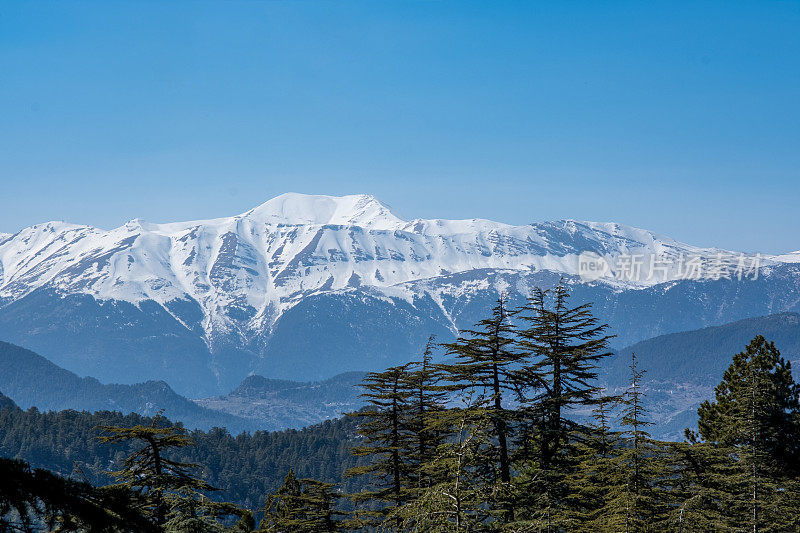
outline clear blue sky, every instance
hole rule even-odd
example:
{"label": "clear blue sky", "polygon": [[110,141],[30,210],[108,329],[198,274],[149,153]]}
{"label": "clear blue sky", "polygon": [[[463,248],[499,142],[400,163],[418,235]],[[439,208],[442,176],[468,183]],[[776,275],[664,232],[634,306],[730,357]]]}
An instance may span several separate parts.
{"label": "clear blue sky", "polygon": [[376,195],[406,217],[488,218],[518,224],[557,218],[612,220],[652,229],[695,244],[769,252],[800,249],[800,1],[706,2],[363,1],[153,2],[5,2],[0,3],[0,231],[11,232],[40,221],[59,219],[111,228],[135,217],[165,221],[233,215],[286,191],[331,194],[366,192]]}

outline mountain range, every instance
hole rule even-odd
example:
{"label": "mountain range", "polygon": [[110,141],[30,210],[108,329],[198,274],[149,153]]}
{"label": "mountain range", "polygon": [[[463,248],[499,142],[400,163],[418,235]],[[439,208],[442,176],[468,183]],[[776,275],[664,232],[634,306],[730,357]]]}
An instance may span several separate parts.
{"label": "mountain range", "polygon": [[[58,222],[41,223],[12,234],[0,234],[0,338],[30,348],[68,370],[108,382],[129,383],[163,379],[180,393],[194,397],[218,395],[234,388],[250,374],[297,381],[322,380],[343,372],[376,370],[417,356],[431,333],[446,341],[484,316],[497,295],[506,294],[513,305],[522,303],[534,286],[549,287],[561,280],[570,285],[574,303],[593,302],[596,316],[612,325],[617,348],[659,335],[785,311],[800,311],[800,252],[760,256],[685,244],[656,233],[619,224],[565,220],[516,226],[485,220],[406,220],[368,194],[338,197],[284,194],[237,216],[212,220],[159,224],[136,220],[111,230]],[[582,260],[596,259],[602,271],[585,271]],[[643,270],[635,274],[627,268],[638,260]],[[702,267],[690,277],[692,260]]]}

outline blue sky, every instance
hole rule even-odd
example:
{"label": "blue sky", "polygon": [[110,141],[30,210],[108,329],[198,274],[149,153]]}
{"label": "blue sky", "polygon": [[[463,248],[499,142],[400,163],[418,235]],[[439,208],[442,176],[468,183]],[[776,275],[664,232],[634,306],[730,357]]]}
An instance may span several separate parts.
{"label": "blue sky", "polygon": [[617,221],[651,229],[694,244],[767,252],[800,250],[800,3],[793,1],[656,2],[404,1],[289,0],[249,2],[3,2],[0,6],[0,231],[10,232],[53,218],[111,228],[137,216],[155,222],[233,215],[286,191],[328,194],[372,193],[406,217],[487,218],[518,224],[558,218]]}

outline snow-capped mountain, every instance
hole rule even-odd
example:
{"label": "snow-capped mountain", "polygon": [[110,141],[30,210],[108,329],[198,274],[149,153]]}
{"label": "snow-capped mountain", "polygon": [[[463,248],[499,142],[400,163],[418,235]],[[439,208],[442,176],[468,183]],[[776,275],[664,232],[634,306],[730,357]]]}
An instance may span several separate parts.
{"label": "snow-capped mountain", "polygon": [[[522,297],[534,286],[564,276],[606,299],[625,292],[659,293],[684,284],[732,283],[740,288],[759,282],[739,276],[796,280],[800,253],[760,257],[691,246],[646,230],[615,224],[567,220],[516,226],[485,220],[406,220],[370,195],[336,197],[284,194],[235,217],[157,225],[136,219],[112,231],[60,222],[37,224],[12,235],[0,234],[0,337],[35,348],[69,369],[124,381],[127,377],[161,377],[166,372],[208,388],[200,369],[213,370],[217,379],[228,383],[257,368],[261,373],[301,379],[325,377],[306,373],[333,365],[337,370],[362,369],[337,356],[317,366],[309,353],[305,364],[296,360],[299,375],[291,375],[293,354],[301,345],[318,357],[338,335],[319,327],[345,315],[354,321],[380,320],[450,336],[480,312],[467,310],[468,304],[501,292]],[[416,339],[401,348],[384,345],[375,361],[393,360],[416,346]],[[86,335],[97,341],[78,355],[69,355],[71,340]],[[304,313],[308,324],[293,323],[294,342],[286,338],[286,323],[301,320]],[[128,353],[120,372],[109,352]],[[360,336],[382,338],[381,331],[360,331],[350,345]],[[168,354],[170,340],[183,339],[175,353]],[[586,271],[586,260],[598,262],[599,270]],[[314,342],[298,340],[316,329]],[[375,349],[375,340],[364,340],[363,349]],[[624,333],[626,342],[646,337]],[[45,326],[43,312],[55,325]]]}
{"label": "snow-capped mountain", "polygon": [[[220,219],[155,225],[137,219],[111,231],[59,222],[36,225],[5,238],[0,245],[0,298],[16,300],[42,287],[51,287],[61,294],[86,294],[100,300],[121,300],[136,304],[149,299],[163,305],[172,301],[190,299],[199,303],[204,313],[203,328],[209,336],[217,329],[247,328],[261,331],[308,293],[343,289],[363,285],[383,289],[393,295],[414,296],[407,283],[480,269],[493,269],[526,272],[543,270],[578,275],[578,254],[589,252],[615,257],[625,254],[714,257],[719,251],[689,246],[648,231],[617,224],[564,221],[515,226],[484,220],[403,220],[375,198],[367,195],[337,197],[284,194],[240,215]],[[674,269],[649,278],[645,275],[621,283],[633,286],[651,285],[676,278]]]}

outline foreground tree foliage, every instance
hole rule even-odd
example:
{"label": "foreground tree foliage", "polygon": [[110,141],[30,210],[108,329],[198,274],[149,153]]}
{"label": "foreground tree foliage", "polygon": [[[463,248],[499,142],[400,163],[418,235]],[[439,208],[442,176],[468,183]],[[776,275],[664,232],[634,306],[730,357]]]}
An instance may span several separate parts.
{"label": "foreground tree foliage", "polygon": [[[631,358],[629,386],[610,395],[597,381],[597,369],[609,355],[607,326],[598,322],[587,303],[571,307],[567,286],[559,285],[550,291],[538,291],[519,309],[507,309],[507,301],[500,298],[487,317],[453,342],[441,346],[446,363],[434,364],[432,339],[419,361],[369,374],[362,384],[367,407],[349,417],[353,432],[340,433],[337,446],[313,438],[302,455],[286,446],[274,448],[277,455],[288,452],[299,467],[317,453],[326,466],[346,473],[339,483],[331,476],[298,476],[288,467],[282,485],[264,500],[258,531],[287,532],[377,531],[648,532],[799,532],[800,526],[800,389],[776,347],[759,335],[734,358],[711,400],[700,405],[698,431],[687,430],[685,442],[659,442],[650,437],[648,414],[643,404],[647,390],[635,355]],[[198,467],[209,454],[193,454],[194,440],[182,429],[157,418],[149,424],[102,425],[100,441],[118,448],[115,484],[100,488],[6,460],[0,462],[0,531],[254,531],[253,513],[217,500],[207,477],[213,470]],[[225,484],[258,483],[254,477],[272,457],[247,455],[266,435],[230,437],[222,429],[208,434],[196,433],[204,448],[211,441],[233,462],[249,456],[249,465],[224,478]],[[3,421],[22,416],[17,408],[0,409]],[[350,457],[329,453],[350,445]],[[247,507],[260,505],[250,498]]]}
{"label": "foreground tree foliage", "polygon": [[150,427],[138,425],[131,427],[102,426],[98,429],[104,434],[96,438],[102,442],[112,444],[137,443],[140,447],[124,459],[121,469],[109,473],[118,481],[108,489],[130,492],[133,496],[132,502],[137,511],[148,517],[152,525],[165,531],[176,532],[227,531],[223,524],[227,517],[239,517],[236,529],[251,530],[252,515],[232,504],[213,501],[203,493],[216,490],[208,483],[193,473],[199,465],[171,459],[169,454],[175,450],[194,445],[183,428],[173,426],[159,427],[160,416],[156,416]]}
{"label": "foreground tree foliage", "polygon": [[604,504],[595,523],[600,530],[615,531],[644,531],[651,527],[655,528],[661,517],[661,506],[665,503],[658,492],[659,479],[668,471],[659,464],[662,451],[645,429],[651,424],[647,419],[647,412],[643,405],[642,377],[645,372],[638,369],[636,355],[632,354],[630,385],[619,400],[621,409],[619,423],[620,428],[614,452],[608,460],[608,480],[605,490]]}
{"label": "foreground tree foliage", "polygon": [[334,484],[307,479],[297,479],[291,469],[285,479],[284,484],[276,493],[268,497],[265,505],[264,516],[259,531],[272,532],[325,533],[343,530],[338,516],[346,514],[335,510],[336,500],[342,496],[334,490]]}
{"label": "foreground tree foliage", "polygon": [[174,427],[156,427],[160,418],[157,416],[150,427],[136,426],[128,428],[108,426],[98,428],[106,434],[97,438],[103,443],[124,443],[130,441],[141,443],[141,447],[125,459],[121,469],[109,473],[118,480],[118,487],[129,489],[136,494],[140,509],[152,518],[154,524],[161,525],[167,523],[167,515],[170,510],[170,501],[187,497],[192,493],[213,490],[211,485],[191,473],[198,465],[173,460],[167,455],[172,449],[190,446],[192,442],[185,434],[185,429]]}
{"label": "foreground tree foliage", "polygon": [[[455,342],[447,345],[448,354],[456,356],[456,363],[442,367],[448,379],[457,390],[465,391],[470,399],[466,408],[471,411],[468,416],[485,428],[485,437],[480,448],[482,457],[476,459],[486,484],[492,485],[498,494],[511,493],[511,454],[510,449],[517,411],[508,408],[509,397],[519,398],[522,384],[518,379],[519,368],[525,356],[515,350],[514,330],[505,301],[501,298],[492,310],[492,316],[479,322],[474,330],[469,330]],[[514,520],[514,503],[507,497],[502,497],[498,503],[502,507],[504,520]]]}
{"label": "foreground tree foliage", "polygon": [[87,483],[66,479],[42,469],[31,469],[25,461],[0,458],[0,531],[87,531],[91,532],[100,531],[159,531],[134,505],[134,495],[123,488],[115,487],[97,488]]}
{"label": "foreground tree foliage", "polygon": [[433,336],[430,336],[421,360],[410,363],[407,367],[405,385],[410,393],[408,398],[409,418],[406,429],[412,434],[410,458],[412,465],[412,479],[418,492],[433,485],[439,479],[431,467],[438,449],[445,441],[450,432],[438,422],[445,411],[448,397],[453,388],[443,384],[443,374],[439,366],[432,363],[432,356],[435,345]]}
{"label": "foreground tree foliage", "polygon": [[[722,503],[725,521],[732,526],[745,523],[751,531],[796,530],[800,525],[797,506],[798,474],[800,467],[800,450],[798,441],[800,426],[800,387],[792,379],[790,363],[783,359],[775,345],[761,336],[756,336],[743,352],[735,355],[720,384],[715,388],[715,401],[705,401],[698,410],[698,425],[700,437],[711,447],[712,452],[724,453],[731,461],[722,463],[728,467],[723,475],[714,476],[724,497]],[[690,440],[697,442],[697,436],[689,433]]]}
{"label": "foreground tree foliage", "polygon": [[[412,496],[413,457],[416,451],[409,425],[413,413],[410,402],[414,394],[408,387],[408,370],[406,366],[394,367],[379,373],[371,373],[366,376],[362,385],[366,391],[362,396],[367,399],[368,405],[364,410],[352,414],[364,420],[359,427],[359,432],[364,440],[364,444],[353,448],[352,453],[368,458],[368,463],[348,470],[345,476],[368,476],[371,486],[352,497],[359,502],[377,502],[378,506],[364,510],[361,515],[364,525],[376,525],[404,505]],[[398,526],[400,519],[394,518]]]}
{"label": "foreground tree foliage", "polygon": [[521,411],[524,421],[523,441],[517,455],[520,474],[516,483],[518,497],[527,511],[524,523],[529,527],[550,530],[561,527],[569,528],[575,526],[569,501],[573,493],[569,479],[576,468],[576,444],[587,437],[587,426],[574,422],[573,410],[590,407],[603,400],[600,387],[596,384],[598,363],[610,354],[607,347],[610,336],[604,334],[607,327],[591,315],[589,303],[570,308],[568,289],[560,283],[551,291],[536,289],[528,303],[518,311],[524,326],[519,332],[518,350],[525,354],[525,364],[517,378],[530,393],[523,398]]}
{"label": "foreground tree foliage", "polygon": [[503,515],[505,511],[499,503],[507,503],[507,491],[495,479],[486,477],[486,461],[494,427],[481,406],[489,401],[484,398],[476,398],[472,391],[462,391],[456,401],[458,406],[445,410],[432,424],[435,429],[449,435],[448,439],[440,443],[427,466],[433,483],[421,488],[414,499],[395,513],[395,517],[399,518],[399,529],[405,531],[425,531],[480,530],[496,522],[498,512]]}
{"label": "foreground tree foliage", "polygon": [[[426,384],[429,393],[449,391],[446,408],[433,409],[414,423],[397,426],[399,433],[383,430],[384,444],[390,435],[398,443],[412,441],[425,429],[444,437],[432,455],[427,455],[421,468],[430,473],[429,485],[416,489],[411,477],[400,477],[396,492],[407,495],[401,505],[393,505],[377,524],[383,530],[412,531],[746,531],[794,531],[798,529],[798,387],[793,381],[789,367],[772,345],[759,337],[741,354],[736,355],[717,392],[717,399],[700,407],[700,437],[690,431],[685,443],[655,442],[646,429],[650,425],[644,405],[643,371],[633,355],[630,367],[630,385],[618,395],[609,394],[597,384],[597,369],[609,355],[607,326],[597,322],[588,304],[570,306],[568,289],[560,284],[551,291],[536,291],[523,308],[509,310],[501,298],[489,316],[444,349],[456,361],[438,366],[435,380]],[[361,414],[374,425],[362,424],[360,432],[367,438],[374,438],[375,422],[394,413],[386,405],[374,405],[374,410]],[[360,454],[371,456],[370,444],[355,449]],[[403,463],[403,444],[398,444],[396,457]],[[386,453],[387,448],[373,447],[375,454]],[[406,373],[406,366],[392,370]]]}

